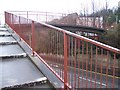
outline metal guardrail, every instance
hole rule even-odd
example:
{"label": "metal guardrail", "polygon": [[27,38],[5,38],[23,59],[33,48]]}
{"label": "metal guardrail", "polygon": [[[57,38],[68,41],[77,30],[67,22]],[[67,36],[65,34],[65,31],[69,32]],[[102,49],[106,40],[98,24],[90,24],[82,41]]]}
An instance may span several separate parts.
{"label": "metal guardrail", "polygon": [[[35,11],[7,11],[16,15],[17,15],[27,18],[34,20],[41,21],[41,22],[45,22],[53,24],[64,24],[69,25],[74,24],[84,26],[88,26],[92,27],[103,28],[104,24],[103,26],[103,22],[102,17],[98,17],[86,16],[81,16],[74,13],[70,14],[71,13],[67,14],[69,13],[57,13],[49,12]],[[94,20],[93,17],[94,18],[96,18],[95,22]]]}
{"label": "metal guardrail", "polygon": [[119,59],[120,51],[119,49],[118,49],[104,44],[87,38],[70,32],[47,24],[39,22],[29,19],[23,17],[7,12],[5,12],[5,22],[23,39],[31,46],[33,50],[33,54],[35,54],[34,51],[35,51],[42,57],[44,61],[43,61],[48,67],[60,80],[64,82],[64,89],[73,88],[73,89],[78,88],[119,88],[118,81],[119,78],[120,80],[119,73],[119,66],[118,66],[120,58]]}
{"label": "metal guardrail", "polygon": [[33,11],[8,11],[10,12],[16,15],[17,15],[27,18],[38,21],[45,22],[49,22],[55,19],[59,19],[65,16],[67,16],[67,14],[63,13],[59,13],[47,12]]}

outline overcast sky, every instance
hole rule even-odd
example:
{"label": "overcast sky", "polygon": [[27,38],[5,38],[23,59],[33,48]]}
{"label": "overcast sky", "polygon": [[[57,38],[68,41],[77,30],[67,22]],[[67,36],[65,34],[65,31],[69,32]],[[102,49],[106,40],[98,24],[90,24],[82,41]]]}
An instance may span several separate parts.
{"label": "overcast sky", "polygon": [[[78,12],[78,13],[82,12],[83,8],[88,8],[88,11],[90,14],[91,10],[91,0],[0,0],[0,12],[2,12],[8,10],[13,11],[18,10],[16,11],[21,10],[27,11],[25,10],[34,11],[32,10],[37,11],[53,12],[67,13]],[[105,7],[105,0],[94,0],[96,4],[95,7],[95,9],[99,9],[103,7],[104,5]],[[118,1],[120,1],[120,0],[106,0],[108,1],[108,5],[110,8],[118,5]]]}

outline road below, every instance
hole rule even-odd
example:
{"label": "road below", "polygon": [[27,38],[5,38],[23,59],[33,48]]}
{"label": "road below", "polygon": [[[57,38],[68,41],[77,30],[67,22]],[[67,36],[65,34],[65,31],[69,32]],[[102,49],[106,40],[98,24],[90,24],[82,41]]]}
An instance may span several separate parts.
{"label": "road below", "polygon": [[[107,76],[104,74],[97,73],[84,70],[76,68],[75,70],[73,67],[69,67],[68,70],[68,78],[67,76],[70,85],[73,87],[82,88],[87,88],[85,87],[90,88],[112,88],[113,84],[113,76],[107,75]],[[62,65],[55,63],[51,62],[47,62],[62,78],[64,74],[63,69],[64,67]],[[119,77],[115,77],[114,80],[114,88],[119,88],[120,90],[119,82],[120,84],[120,79]],[[95,78],[96,76],[96,80]],[[79,86],[78,84],[79,82]]]}

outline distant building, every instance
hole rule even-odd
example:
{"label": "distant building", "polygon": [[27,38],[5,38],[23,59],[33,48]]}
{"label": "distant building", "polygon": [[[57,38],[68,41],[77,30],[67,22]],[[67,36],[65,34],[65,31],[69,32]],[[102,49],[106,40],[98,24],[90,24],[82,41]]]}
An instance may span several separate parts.
{"label": "distant building", "polygon": [[73,14],[68,14],[68,15],[63,17],[60,19],[55,19],[49,23],[62,24],[75,25],[78,23],[75,21],[79,19],[78,15],[79,16],[77,13],[71,13]]}
{"label": "distant building", "polygon": [[[103,28],[103,18],[102,17],[98,17],[88,16],[79,16],[79,19],[77,21],[77,25],[89,26],[92,27]],[[94,20],[94,18],[95,18],[95,19]]]}
{"label": "distant building", "polygon": [[62,24],[75,25],[87,26],[92,27],[103,28],[103,18],[101,17],[85,16],[80,16],[76,13],[71,13],[73,14],[68,14],[67,16],[63,17],[60,19],[55,19],[52,21],[48,23],[57,24]]}

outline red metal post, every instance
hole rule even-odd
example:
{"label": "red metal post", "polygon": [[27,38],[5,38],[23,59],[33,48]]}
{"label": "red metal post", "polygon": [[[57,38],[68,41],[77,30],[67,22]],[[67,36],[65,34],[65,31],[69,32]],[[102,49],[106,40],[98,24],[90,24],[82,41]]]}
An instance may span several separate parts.
{"label": "red metal post", "polygon": [[[80,78],[79,80],[80,74],[80,69],[79,71],[80,67],[80,62],[81,58],[79,59],[78,60],[78,88],[80,88]],[[79,54],[80,56],[80,41],[78,39],[78,55],[80,58]]]}
{"label": "red metal post", "polygon": [[108,88],[108,70],[109,58],[109,51],[107,51],[107,55],[106,68],[106,88]]}
{"label": "red metal post", "polygon": [[67,89],[67,62],[68,58],[67,53],[67,36],[65,32],[64,34],[64,89]]}
{"label": "red metal post", "polygon": [[112,88],[116,87],[115,86],[115,70],[116,58],[116,53],[114,53],[114,57],[113,64],[113,75],[112,84]]}
{"label": "red metal post", "polygon": [[[63,77],[62,77],[63,75],[62,76],[63,69],[62,65],[60,71],[60,74],[62,78],[63,79]],[[61,60],[60,59],[61,66],[62,64],[63,66],[63,58],[61,57],[60,56]],[[60,42],[62,42],[62,39],[60,37]],[[63,47],[62,50],[61,54],[63,54]],[[61,34],[61,36],[62,36],[62,35]]]}
{"label": "red metal post", "polygon": [[95,87],[96,89],[96,85],[97,73],[97,69],[98,61],[97,63],[98,57],[98,47],[96,45],[96,55],[95,59],[96,57],[95,62]]}
{"label": "red metal post", "polygon": [[11,14],[12,16],[11,23],[11,27],[14,31],[14,25],[13,27],[14,20],[13,22],[14,18],[13,20],[13,14]]}
{"label": "red metal post", "polygon": [[84,65],[84,41],[82,41],[82,88],[83,86],[83,77],[84,73],[83,75]]}
{"label": "red metal post", "polygon": [[12,29],[12,14],[8,13],[9,19],[9,25]]}
{"label": "red metal post", "polygon": [[31,25],[32,29],[32,41],[31,43],[32,47],[32,51],[34,57],[35,44],[35,27],[34,22],[33,20]]}
{"label": "red metal post", "polygon": [[[62,61],[62,57],[60,57],[59,62],[61,65],[60,66],[60,76],[61,78],[62,66],[62,62],[61,64]],[[59,35],[59,42],[61,42],[60,36],[61,38],[61,32]],[[59,48],[60,50],[60,46],[59,44]],[[60,52],[59,50],[60,54],[62,53]]]}
{"label": "red metal post", "polygon": [[[101,71],[100,78],[100,88],[102,88],[102,75],[103,69],[102,71],[103,67],[102,68],[103,64],[102,66],[103,62],[102,60],[100,64],[100,70],[101,68],[100,73]],[[103,49],[101,49],[101,58],[103,61]]]}
{"label": "red metal post", "polygon": [[[19,15],[19,30],[18,28],[19,36],[23,35],[21,33],[21,26],[20,19],[21,19]],[[21,38],[20,39],[21,41]]]}
{"label": "red metal post", "polygon": [[9,17],[8,14],[9,16],[8,12],[5,12],[5,22],[8,26],[9,24],[9,22],[8,17]]}
{"label": "red metal post", "polygon": [[[91,48],[90,52],[91,52],[90,65],[90,72],[91,70],[90,75],[90,80],[92,81],[92,69],[93,61],[92,63],[93,59],[93,47],[91,43]],[[92,82],[90,84],[90,88],[92,88]]]}
{"label": "red metal post", "polygon": [[[70,40],[71,44],[71,52],[70,50],[71,54],[71,58],[72,56],[71,62],[71,66],[74,66],[74,59],[73,61],[74,53],[74,39],[75,38],[71,37],[71,42]],[[71,85],[74,90],[73,86],[74,88],[74,84],[72,80],[74,80],[74,73],[71,73]],[[74,69],[71,69],[72,72],[74,72]]]}
{"label": "red metal post", "polygon": [[5,23],[7,23],[7,13],[5,11]]}
{"label": "red metal post", "polygon": [[74,65],[74,82],[75,80],[74,85],[75,89],[76,87],[76,58],[77,60],[76,55],[76,38],[73,40],[75,40],[74,49],[74,63],[73,61]]}
{"label": "red metal post", "polygon": [[6,19],[5,23],[8,25],[9,25],[8,16],[9,18],[8,13],[9,12],[5,12]]}
{"label": "red metal post", "polygon": [[86,43],[86,89],[88,86],[88,80],[87,82],[88,76],[88,43]]}
{"label": "red metal post", "polygon": [[[68,79],[67,80],[69,84],[71,84],[70,75],[70,58],[68,60]],[[70,57],[70,41],[70,37],[66,38],[68,39],[68,57]]]}

